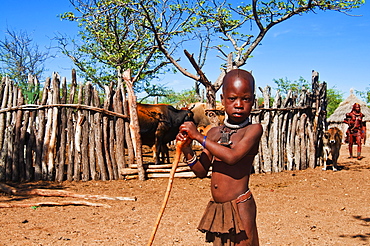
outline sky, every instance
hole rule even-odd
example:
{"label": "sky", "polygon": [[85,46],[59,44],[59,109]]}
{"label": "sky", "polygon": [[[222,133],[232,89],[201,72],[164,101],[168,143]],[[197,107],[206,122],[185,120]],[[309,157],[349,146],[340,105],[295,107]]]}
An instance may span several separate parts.
{"label": "sky", "polygon": [[[276,89],[275,79],[287,79],[294,82],[301,77],[311,82],[312,69],[319,72],[319,80],[327,82],[328,88],[333,88],[343,93],[344,99],[349,96],[350,90],[365,91],[370,90],[370,4],[366,4],[360,8],[351,12],[355,17],[331,11],[306,14],[301,16],[295,16],[288,20],[273,27],[264,38],[261,45],[256,48],[252,56],[242,68],[253,72],[257,86],[262,88],[269,86]],[[78,29],[75,23],[60,20],[58,15],[73,9],[68,0],[56,0],[52,1],[42,0],[9,0],[2,3],[2,13],[0,17],[0,39],[4,39],[6,28],[17,31],[26,31],[40,47],[53,46],[57,43],[51,40],[58,32],[72,36],[76,35]],[[60,54],[45,63],[45,67],[48,71],[45,77],[50,76],[54,70],[70,82],[72,64],[69,59]],[[194,81],[178,73],[166,75],[158,81],[152,82],[162,84],[176,91],[191,89],[194,85]],[[213,83],[219,75],[219,66],[223,61],[215,57],[208,60],[203,72]],[[181,60],[183,66],[188,67],[189,71],[194,73],[186,58]]]}

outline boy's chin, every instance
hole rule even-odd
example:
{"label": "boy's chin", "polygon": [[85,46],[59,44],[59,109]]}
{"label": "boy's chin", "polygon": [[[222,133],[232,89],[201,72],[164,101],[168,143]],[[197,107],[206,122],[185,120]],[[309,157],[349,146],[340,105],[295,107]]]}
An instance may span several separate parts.
{"label": "boy's chin", "polygon": [[242,116],[233,116],[228,118],[228,122],[232,124],[239,124],[245,122],[247,118]]}

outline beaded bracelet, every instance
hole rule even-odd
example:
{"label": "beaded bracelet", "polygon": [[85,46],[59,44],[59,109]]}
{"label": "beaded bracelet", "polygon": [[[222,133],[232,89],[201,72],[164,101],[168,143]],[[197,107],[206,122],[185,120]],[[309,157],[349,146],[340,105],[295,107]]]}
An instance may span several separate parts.
{"label": "beaded bracelet", "polygon": [[206,140],[207,136],[204,136],[202,144],[203,148],[207,147],[206,146]]}
{"label": "beaded bracelet", "polygon": [[186,162],[188,165],[190,167],[194,165],[195,165],[198,160],[196,155],[195,153],[191,159],[186,161]]}

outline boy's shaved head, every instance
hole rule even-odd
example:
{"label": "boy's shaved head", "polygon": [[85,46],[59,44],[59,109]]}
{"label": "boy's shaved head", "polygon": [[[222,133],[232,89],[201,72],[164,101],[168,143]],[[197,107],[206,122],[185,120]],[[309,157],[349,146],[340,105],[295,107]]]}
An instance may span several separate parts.
{"label": "boy's shaved head", "polygon": [[255,89],[255,85],[253,76],[248,71],[240,69],[233,69],[224,76],[223,81],[223,93],[226,86],[227,87],[230,82],[240,81],[241,83],[243,80],[249,82],[252,90],[254,94]]}

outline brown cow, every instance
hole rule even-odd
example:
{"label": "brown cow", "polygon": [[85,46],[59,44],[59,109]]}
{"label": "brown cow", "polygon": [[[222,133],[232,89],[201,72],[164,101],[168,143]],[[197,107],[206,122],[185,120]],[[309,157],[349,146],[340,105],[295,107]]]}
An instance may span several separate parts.
{"label": "brown cow", "polygon": [[337,162],[340,152],[340,150],[342,142],[342,138],[343,134],[341,130],[340,129],[336,127],[332,127],[325,131],[323,137],[323,154],[322,158],[323,162],[323,166],[322,170],[326,170],[327,168],[327,160],[330,154],[331,154],[333,165],[333,171],[337,171]]}
{"label": "brown cow", "polygon": [[160,164],[160,153],[162,153],[162,156],[169,152],[166,144],[175,139],[178,132],[180,126],[184,121],[193,119],[193,113],[189,110],[179,110],[170,105],[162,104],[142,104],[138,103],[137,108],[139,123],[141,139],[143,145],[153,146],[154,158],[155,164]]}
{"label": "brown cow", "polygon": [[199,131],[204,135],[206,135],[209,129],[213,127],[218,125],[223,124],[224,118],[224,107],[222,104],[218,103],[217,102],[216,109],[206,109],[206,105],[205,103],[197,102],[198,103],[193,103],[188,106],[188,107],[194,114],[194,122],[197,126]]}

